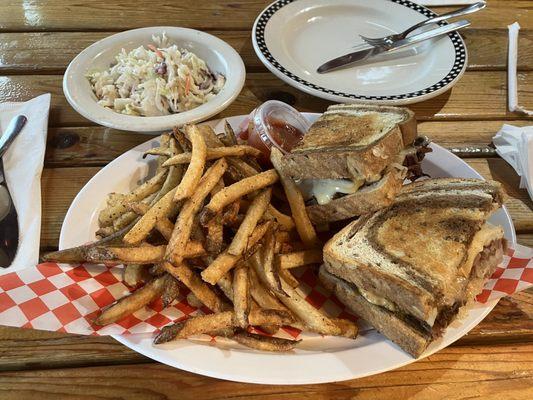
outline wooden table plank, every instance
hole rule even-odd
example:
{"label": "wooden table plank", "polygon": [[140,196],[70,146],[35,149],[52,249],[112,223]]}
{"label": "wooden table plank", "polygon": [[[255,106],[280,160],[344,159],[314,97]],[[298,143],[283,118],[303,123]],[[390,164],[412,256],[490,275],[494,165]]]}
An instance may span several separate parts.
{"label": "wooden table plank", "polygon": [[[99,166],[105,165],[123,153],[138,145],[150,139],[152,137],[140,133],[126,132],[98,126],[87,126],[85,127],[73,127],[51,128],[48,132],[48,140],[45,161],[47,167],[66,167]],[[436,143],[457,152],[468,150],[477,152],[477,157],[495,156],[494,149],[489,148],[492,138],[499,129],[506,123],[518,126],[532,125],[532,121],[524,120],[498,120],[494,121],[423,121],[419,123],[419,133],[427,136]]]}
{"label": "wooden table plank", "polygon": [[179,393],[179,399],[257,399],[261,398],[303,400],[311,397],[319,399],[396,399],[400,398],[419,399],[449,399],[453,392],[453,399],[492,398],[498,392],[498,398],[531,399],[533,378],[533,344],[528,344],[476,347],[451,347],[423,360],[390,372],[356,380],[320,385],[281,386],[267,385],[250,385],[213,379],[175,369],[159,364],[56,369],[0,373],[0,397],[7,399],[31,398],[78,399],[142,398],[153,399],[173,398]]}
{"label": "wooden table plank", "polygon": [[[110,337],[100,337],[65,334],[59,333],[7,327],[0,327],[0,371],[58,368],[68,368],[84,366],[141,363],[147,363],[152,361],[120,344]],[[508,343],[522,343],[533,342],[533,289],[526,292],[518,293],[508,298],[502,299],[492,312],[476,327],[467,335],[453,345],[458,346],[489,345]]]}
{"label": "wooden table plank", "polygon": [[[502,71],[472,71],[466,73],[458,84],[451,90],[433,99],[410,106],[415,112],[419,120],[436,119],[440,120],[505,119],[526,119],[517,114],[508,113],[507,109],[506,74]],[[62,92],[62,77],[54,75],[18,75],[0,77],[0,102],[26,100],[46,92],[52,93],[52,103],[50,115],[50,126],[83,126],[92,124],[73,110],[67,102]],[[221,113],[219,117],[247,114],[258,105],[269,99],[279,99],[291,104],[302,111],[323,111],[330,103],[303,93],[282,82],[271,73],[249,73],[244,89],[234,103]],[[533,104],[533,72],[524,72],[519,74],[519,93],[521,104]]]}
{"label": "wooden table plank", "polygon": [[[85,48],[93,43],[114,33],[115,32],[42,32],[0,33],[0,74],[14,74],[63,73],[70,61]],[[507,63],[507,29],[467,29],[461,32],[468,47],[469,59],[468,70],[505,70]],[[208,31],[212,34],[227,42],[239,52],[249,72],[257,72],[267,70],[256,56],[252,46],[250,33],[246,31]],[[520,32],[519,43],[518,68],[524,71],[533,69],[533,52],[524,51],[533,45],[533,31],[524,30]]]}
{"label": "wooden table plank", "polygon": [[[9,16],[0,21],[0,31],[86,31],[113,30],[117,31],[148,26],[160,26],[171,25],[202,29],[234,29],[250,30],[255,19],[262,9],[272,1],[269,0],[243,0],[205,1],[183,0],[179,2],[159,2],[156,7],[152,2],[138,2],[133,6],[130,0],[116,0],[111,2],[103,0],[94,0],[90,2],[73,2],[69,0],[13,0],[0,3],[0,15]],[[531,2],[525,1],[490,0],[488,8],[480,12],[467,16],[476,28],[503,28],[517,20],[525,27],[533,27],[533,15]],[[436,12],[442,13],[455,8],[439,7]]]}

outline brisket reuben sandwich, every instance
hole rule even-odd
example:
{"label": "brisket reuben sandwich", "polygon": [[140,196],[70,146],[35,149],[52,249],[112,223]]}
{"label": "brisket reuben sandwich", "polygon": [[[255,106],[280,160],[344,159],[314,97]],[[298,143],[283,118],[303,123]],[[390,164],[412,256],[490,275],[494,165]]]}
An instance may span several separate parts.
{"label": "brisket reuben sandwich", "polygon": [[501,260],[506,247],[502,229],[486,223],[489,216],[502,205],[502,193],[499,183],[470,179],[428,179],[405,186],[390,206],[370,215],[364,216],[351,223],[333,237],[324,248],[324,262],[320,270],[320,277],[325,286],[331,290],[354,312],[413,356],[418,357],[433,340],[441,336],[444,330],[456,317],[461,306],[478,294]]}

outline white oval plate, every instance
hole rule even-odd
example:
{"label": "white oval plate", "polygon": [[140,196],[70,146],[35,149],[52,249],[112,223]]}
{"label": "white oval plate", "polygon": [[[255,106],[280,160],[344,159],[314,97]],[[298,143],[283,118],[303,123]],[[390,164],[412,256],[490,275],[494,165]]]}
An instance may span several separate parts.
{"label": "white oval plate", "polygon": [[[163,26],[136,29],[118,33],[103,39],[93,44],[81,52],[69,65],[65,73],[63,81],[63,91],[69,103],[76,111],[89,120],[104,126],[117,129],[140,132],[160,132],[181,125],[205,120],[220,112],[230,105],[238,95],[243,87],[246,75],[244,63],[238,53],[228,44],[215,36],[196,30],[177,27]],[[152,43],[152,35],[161,36],[164,32],[167,36],[170,43],[192,51],[206,62],[211,71],[221,73],[226,77],[225,85],[217,95],[206,103],[188,111],[166,116],[151,117],[131,116],[118,113],[97,104],[97,100],[85,75],[92,69],[106,69],[115,62],[115,57],[123,48],[129,51],[141,45],[145,46]]]}
{"label": "white oval plate", "polygon": [[415,47],[387,55],[368,63],[323,74],[316,73],[317,67],[333,58],[352,52],[354,46],[362,43],[359,34],[371,37],[379,37],[399,32],[435,14],[427,8],[406,0],[297,0],[279,0],[268,6],[256,19],[252,33],[254,49],[265,66],[282,80],[302,91],[334,102],[362,102],[399,105],[419,102],[436,96],[451,88],[461,77],[467,66],[467,52],[463,41],[458,33],[453,33],[421,43]]}
{"label": "white oval plate", "polygon": [[[174,367],[203,375],[235,381],[268,384],[308,384],[347,380],[384,372],[417,361],[373,329],[363,330],[355,341],[343,338],[314,336],[305,339],[292,354],[275,354],[248,349],[237,344],[222,347],[204,342],[182,340],[158,346],[152,344],[153,337],[149,334],[114,336],[116,340],[147,357]],[[65,217],[60,236],[59,248],[67,248],[94,240],[99,209],[104,205],[106,194],[113,191],[124,192],[131,190],[154,167],[141,157],[145,150],[157,145],[157,138],[140,145],[122,155],[103,168],[81,190],[72,203]],[[433,152],[428,154],[423,163],[424,171],[435,177],[455,177],[482,178],[477,172],[460,159],[438,145],[432,145]],[[462,321],[452,324],[441,339],[431,344],[422,357],[427,356],[447,346],[463,336],[480,322],[496,306],[497,300],[486,304],[475,304]],[[516,242],[514,228],[510,217],[505,208],[498,211],[492,218],[492,222],[503,226],[506,238],[512,243]],[[233,127],[239,126],[246,116],[238,116],[227,119]],[[223,130],[222,120],[208,122],[219,132]],[[305,114],[313,122],[320,114]]]}

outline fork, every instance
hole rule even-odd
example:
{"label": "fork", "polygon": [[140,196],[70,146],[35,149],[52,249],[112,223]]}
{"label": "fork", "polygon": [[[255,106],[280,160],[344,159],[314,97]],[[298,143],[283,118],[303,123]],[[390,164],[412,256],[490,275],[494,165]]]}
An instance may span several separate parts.
{"label": "fork", "polygon": [[379,38],[371,38],[361,35],[359,35],[368,45],[376,47],[389,47],[395,43],[396,41],[405,39],[408,34],[421,27],[432,23],[436,23],[447,19],[472,13],[482,9],[486,7],[486,1],[481,1],[471,5],[440,15],[427,19],[414,25],[402,32]]}

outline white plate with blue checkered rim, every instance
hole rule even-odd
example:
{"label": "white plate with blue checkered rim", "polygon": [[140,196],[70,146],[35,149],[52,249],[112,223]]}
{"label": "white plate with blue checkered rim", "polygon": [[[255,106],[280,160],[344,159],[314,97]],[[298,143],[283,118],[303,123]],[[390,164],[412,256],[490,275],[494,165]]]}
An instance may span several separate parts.
{"label": "white plate with blue checkered rim", "polygon": [[[149,358],[176,368],[211,377],[233,381],[264,384],[312,384],[348,380],[381,373],[412,363],[415,359],[375,330],[364,323],[356,340],[337,337],[313,335],[305,338],[291,353],[269,353],[246,348],[236,343],[213,343],[205,341],[179,340],[159,345],[153,345],[153,334],[115,335],[115,339],[131,349]],[[155,169],[155,163],[143,158],[144,151],[158,145],[158,138],[154,138],[128,151],[101,169],[80,191],[72,203],[65,217],[60,234],[59,249],[75,246],[95,240],[94,232],[98,229],[98,212],[104,206],[108,192],[128,192]],[[428,153],[422,164],[424,171],[433,177],[483,178],[472,167],[442,147],[432,143],[433,152]],[[440,339],[432,343],[420,358],[424,358],[446,347],[468,333],[496,306],[498,299],[484,304],[477,303],[470,306],[462,319],[451,324]],[[517,242],[514,227],[508,211],[504,207],[491,216],[490,223],[503,226],[505,237],[513,244]],[[236,130],[244,121],[246,116],[242,115],[226,119]],[[218,132],[223,132],[224,120],[206,122]],[[321,114],[304,113],[311,123]]]}
{"label": "white plate with blue checkered rim", "polygon": [[354,46],[361,44],[360,34],[371,37],[379,37],[400,32],[410,26],[435,15],[431,10],[407,0],[277,0],[263,10],[254,23],[252,35],[254,49],[263,64],[279,78],[303,92],[335,102],[360,102],[378,104],[400,105],[418,102],[432,98],[447,91],[458,82],[467,67],[467,50],[461,36],[456,32],[423,42],[411,48],[386,55],[367,63],[322,74],[316,72],[317,67],[323,63],[338,56],[354,51]]}

